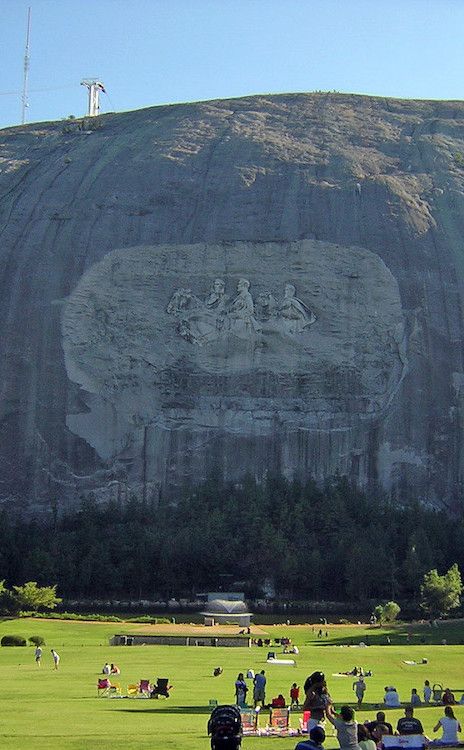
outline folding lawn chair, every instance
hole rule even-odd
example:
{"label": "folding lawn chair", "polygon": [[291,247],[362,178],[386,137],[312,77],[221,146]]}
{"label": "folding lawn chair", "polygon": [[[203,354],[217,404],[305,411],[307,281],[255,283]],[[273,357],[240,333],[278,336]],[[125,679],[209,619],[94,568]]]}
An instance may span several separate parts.
{"label": "folding lawn chair", "polygon": [[111,684],[109,678],[99,678],[97,685],[97,697],[108,697],[110,693],[111,688]]}
{"label": "folding lawn chair", "polygon": [[423,750],[427,744],[426,738],[422,735],[415,734],[413,735],[382,735],[382,742],[385,749],[392,750]]}
{"label": "folding lawn chair", "polygon": [[269,728],[271,733],[280,734],[284,734],[288,732],[289,726],[289,721],[290,713],[288,707],[282,708],[274,708],[270,708],[269,724]]}
{"label": "folding lawn chair", "polygon": [[145,679],[141,679],[138,688],[139,686],[139,694],[143,697],[149,698],[152,690],[150,682],[150,680]]}
{"label": "folding lawn chair", "polygon": [[240,708],[240,714],[242,723],[242,727],[243,735],[253,735],[257,733],[258,719],[259,713],[251,708]]}
{"label": "folding lawn chair", "polygon": [[151,693],[151,697],[156,698],[162,697],[169,698],[169,690],[173,687],[169,685],[169,680],[166,678],[157,678],[157,681]]}

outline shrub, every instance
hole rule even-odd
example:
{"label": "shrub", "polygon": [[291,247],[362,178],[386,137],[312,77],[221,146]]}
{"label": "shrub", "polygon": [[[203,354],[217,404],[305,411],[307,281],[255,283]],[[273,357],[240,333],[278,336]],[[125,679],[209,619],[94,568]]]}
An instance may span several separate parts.
{"label": "shrub", "polygon": [[148,615],[142,615],[140,616],[136,616],[125,618],[128,622],[155,624],[171,624],[171,619],[164,617],[156,617]]}
{"label": "shrub", "polygon": [[392,622],[397,619],[398,615],[401,610],[400,606],[394,601],[390,601],[383,605],[377,605],[374,609],[373,613],[381,625],[382,624]]}
{"label": "shrub", "polygon": [[87,621],[110,622],[116,623],[123,621],[120,617],[108,615],[90,614],[80,614],[65,612],[47,612],[46,614],[42,613],[27,611],[22,611],[20,614],[21,617],[30,617],[39,619],[45,617],[48,619],[59,620]]}
{"label": "shrub", "polygon": [[15,635],[6,635],[2,637],[0,642],[1,646],[26,646],[27,642],[25,638],[21,636]]}
{"label": "shrub", "polygon": [[41,636],[32,636],[28,638],[29,642],[36,646],[41,646],[45,645],[45,639]]}

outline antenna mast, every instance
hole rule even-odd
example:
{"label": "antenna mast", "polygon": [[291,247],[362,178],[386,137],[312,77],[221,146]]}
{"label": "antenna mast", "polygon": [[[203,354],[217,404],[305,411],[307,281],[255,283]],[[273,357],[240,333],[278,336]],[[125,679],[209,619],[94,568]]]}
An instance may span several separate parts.
{"label": "antenna mast", "polygon": [[23,83],[22,106],[22,124],[25,124],[26,116],[26,110],[29,106],[28,95],[28,83],[30,59],[29,52],[30,31],[31,13],[31,7],[29,7],[28,12],[27,31],[25,52],[24,61],[24,78]]}

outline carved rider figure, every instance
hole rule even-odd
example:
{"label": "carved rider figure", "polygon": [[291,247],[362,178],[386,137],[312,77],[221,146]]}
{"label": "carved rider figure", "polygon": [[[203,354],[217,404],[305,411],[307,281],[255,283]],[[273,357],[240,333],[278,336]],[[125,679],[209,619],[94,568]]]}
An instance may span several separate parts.
{"label": "carved rider figure", "polygon": [[250,283],[247,279],[242,278],[238,281],[237,288],[238,295],[232,301],[228,313],[229,331],[242,338],[261,330],[260,326],[254,316],[254,306],[253,299],[249,291]]}
{"label": "carved rider figure", "polygon": [[207,309],[220,315],[224,313],[227,298],[225,294],[225,282],[221,279],[218,278],[214,280],[210,293],[205,300],[205,305]]}
{"label": "carved rider figure", "polygon": [[295,285],[289,283],[285,284],[284,297],[278,304],[270,291],[260,292],[255,307],[248,279],[240,278],[237,284],[237,294],[229,304],[225,291],[225,281],[216,277],[208,294],[203,300],[193,294],[190,288],[180,288],[174,292],[166,308],[167,313],[177,317],[177,332],[186,340],[200,346],[217,341],[230,334],[238,338],[253,341],[255,346],[263,336],[276,334],[295,336],[311,326],[316,320],[316,316],[296,295]]}
{"label": "carved rider figure", "polygon": [[296,290],[294,284],[286,283],[284,289],[284,297],[279,307],[279,315],[285,323],[287,332],[293,334],[298,333],[313,324],[316,320],[315,314],[300,300],[295,296]]}

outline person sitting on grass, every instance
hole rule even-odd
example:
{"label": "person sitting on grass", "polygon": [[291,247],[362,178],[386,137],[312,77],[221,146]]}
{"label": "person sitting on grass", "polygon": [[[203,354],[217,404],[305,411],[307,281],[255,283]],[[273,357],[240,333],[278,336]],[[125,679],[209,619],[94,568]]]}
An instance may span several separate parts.
{"label": "person sitting on grass", "polygon": [[298,743],[295,748],[295,750],[323,750],[323,743],[325,740],[325,732],[322,726],[316,726],[311,729],[309,736],[309,739]]}
{"label": "person sitting on grass", "polygon": [[397,708],[401,705],[399,696],[395,688],[391,686],[389,687],[385,687],[384,703],[386,707],[391,708]]}
{"label": "person sitting on grass", "polygon": [[414,711],[412,706],[409,705],[404,708],[404,716],[398,720],[397,729],[398,734],[405,735],[423,734],[423,727],[420,721],[414,717]]}
{"label": "person sitting on grass", "polygon": [[436,725],[434,726],[433,731],[435,732],[442,728],[442,737],[433,741],[432,745],[437,745],[441,746],[446,745],[459,745],[458,732],[461,732],[461,727],[455,716],[452,706],[446,704],[444,711],[444,716],[440,718]]}
{"label": "person sitting on grass", "polygon": [[418,694],[417,689],[413,688],[411,692],[411,695],[410,704],[414,707],[420,706],[422,703],[419,695]]}
{"label": "person sitting on grass", "polygon": [[443,705],[455,705],[456,701],[454,695],[449,688],[446,688],[443,693],[442,697],[442,701]]}
{"label": "person sitting on grass", "polygon": [[335,728],[337,732],[337,738],[340,746],[340,750],[359,750],[357,730],[358,724],[354,717],[354,711],[350,706],[344,705],[341,707],[339,717],[335,713],[332,704],[328,704],[325,711],[328,720]]}
{"label": "person sitting on grass", "polygon": [[385,726],[387,729],[387,731],[383,733],[393,735],[393,728],[391,724],[385,720],[385,711],[378,711],[376,715],[376,721],[365,722],[365,726],[366,726],[370,734],[372,734],[375,728],[379,725]]}

